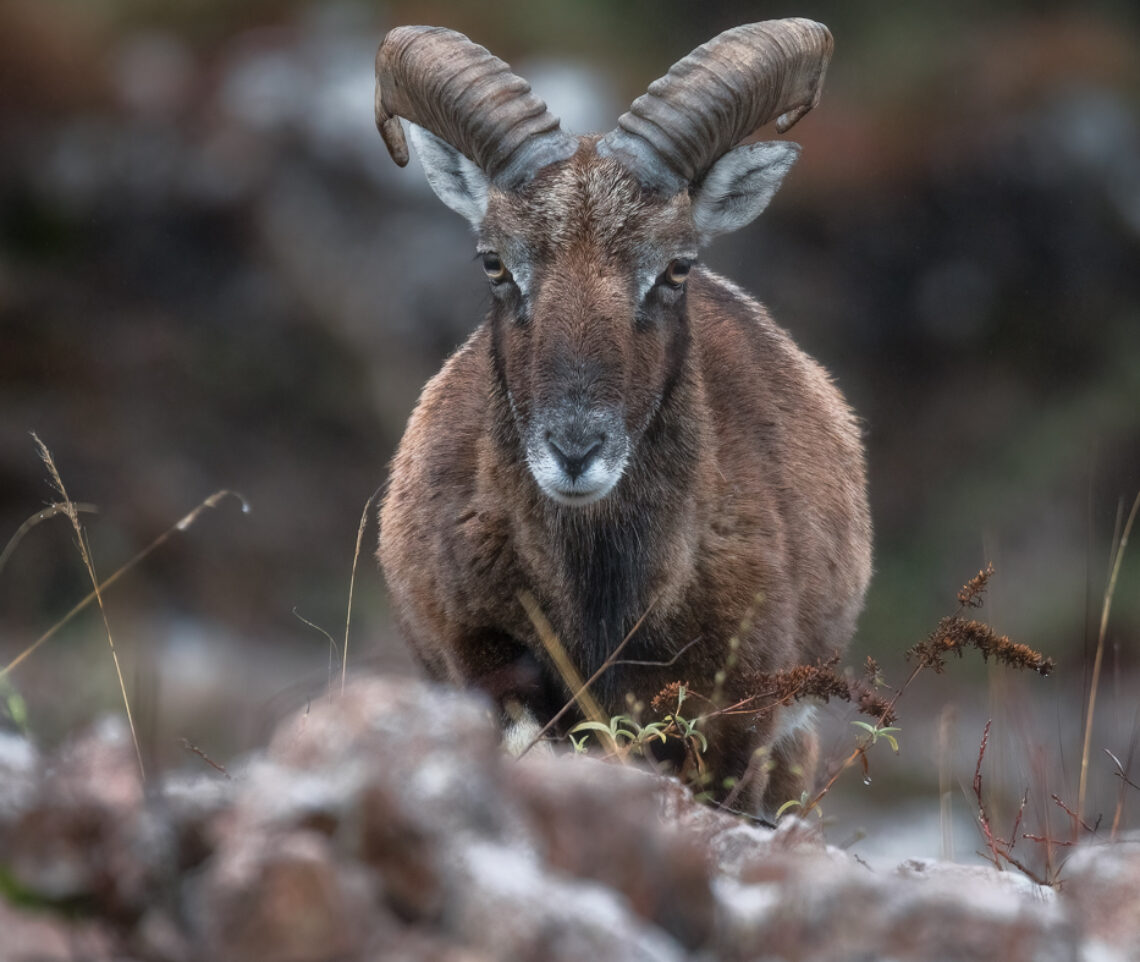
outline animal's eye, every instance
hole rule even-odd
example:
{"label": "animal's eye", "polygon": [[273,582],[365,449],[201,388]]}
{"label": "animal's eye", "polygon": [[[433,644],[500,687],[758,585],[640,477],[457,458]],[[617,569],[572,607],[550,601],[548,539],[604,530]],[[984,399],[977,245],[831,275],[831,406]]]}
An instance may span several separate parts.
{"label": "animal's eye", "polygon": [[674,287],[681,287],[688,278],[692,264],[690,260],[686,258],[676,258],[669,263],[663,275],[665,282]]}
{"label": "animal's eye", "polygon": [[509,275],[506,267],[497,253],[493,252],[486,252],[482,254],[482,260],[485,272],[487,276],[491,281],[496,282],[502,281]]}

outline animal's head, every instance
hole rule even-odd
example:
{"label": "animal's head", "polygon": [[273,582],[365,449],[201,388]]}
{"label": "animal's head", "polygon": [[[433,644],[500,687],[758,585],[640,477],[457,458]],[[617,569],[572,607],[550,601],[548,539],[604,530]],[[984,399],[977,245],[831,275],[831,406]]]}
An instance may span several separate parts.
{"label": "animal's head", "polygon": [[612,491],[675,379],[689,341],[685,282],[702,243],[748,223],[765,208],[798,154],[798,146],[785,141],[739,144],[776,117],[782,133],[816,104],[833,44],[826,28],[808,20],[784,20],[745,25],[725,32],[680,61],[622,116],[616,129],[601,137],[571,137],[506,64],[458,33],[440,28],[404,27],[389,32],[377,55],[376,120],[390,152],[401,167],[409,158],[399,117],[410,120],[413,141],[436,195],[471,223],[493,295],[492,328],[496,363],[534,479],[546,495],[566,505],[586,505]]}

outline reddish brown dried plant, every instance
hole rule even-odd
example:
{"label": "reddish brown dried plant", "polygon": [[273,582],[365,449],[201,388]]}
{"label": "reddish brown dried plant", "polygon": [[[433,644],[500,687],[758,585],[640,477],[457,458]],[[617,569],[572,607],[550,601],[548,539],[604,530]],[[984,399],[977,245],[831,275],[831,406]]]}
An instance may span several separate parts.
{"label": "reddish brown dried plant", "polygon": [[778,704],[783,706],[810,696],[827,702],[834,698],[854,704],[859,712],[879,720],[880,724],[891,725],[895,719],[893,707],[874,690],[873,685],[878,675],[878,666],[868,659],[867,679],[849,677],[835,670],[840,658],[836,655],[827,660],[773,672],[756,674],[747,679],[742,687],[747,693],[743,700],[763,706],[755,710],[766,710]]}
{"label": "reddish brown dried plant", "polygon": [[960,616],[963,609],[981,607],[987,583],[995,571],[991,562],[958,591],[959,613],[943,618],[930,636],[907,651],[906,658],[918,660],[918,668],[929,667],[939,674],[944,670],[946,655],[953,654],[961,657],[965,648],[976,648],[987,661],[991,656],[1001,663],[1016,669],[1031,669],[1045,676],[1054,669],[1054,661],[1025,645],[1014,643],[1006,636],[1000,635],[984,623]]}
{"label": "reddish brown dried plant", "polygon": [[1007,636],[1000,635],[989,626],[979,621],[950,616],[942,619],[937,628],[926,640],[915,645],[906,653],[908,659],[915,658],[925,667],[930,667],[937,673],[944,671],[946,655],[954,654],[961,658],[964,649],[973,647],[987,660],[992,657],[999,662],[1013,668],[1034,670],[1044,676],[1050,674],[1054,668],[1054,661],[1024,644],[1013,643]]}
{"label": "reddish brown dried plant", "polygon": [[674,681],[666,686],[653,697],[650,704],[654,711],[661,715],[677,711],[682,689],[688,692],[689,688],[686,682]]}
{"label": "reddish brown dried plant", "polygon": [[982,606],[984,593],[989,579],[995,572],[992,563],[987,562],[986,567],[981,570],[960,589],[957,595],[957,600],[962,608],[978,608]]}

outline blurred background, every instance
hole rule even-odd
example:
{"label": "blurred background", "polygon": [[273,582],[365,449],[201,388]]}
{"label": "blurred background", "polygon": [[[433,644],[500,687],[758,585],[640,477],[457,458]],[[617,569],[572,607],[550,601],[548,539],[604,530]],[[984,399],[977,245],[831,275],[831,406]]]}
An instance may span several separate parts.
{"label": "blurred background", "polygon": [[[251,510],[227,500],[171,539],[106,593],[108,614],[149,757],[159,768],[184,764],[183,736],[222,761],[259,744],[281,714],[324,694],[334,653],[320,626],[342,644],[354,547],[364,505],[379,485],[421,385],[482,317],[487,295],[466,224],[434,199],[418,170],[394,167],[372,126],[372,57],[385,30],[400,23],[437,23],[461,30],[513,64],[572,130],[610,129],[623,108],[676,60],[722,29],[751,20],[798,14],[829,23],[837,46],[821,106],[792,132],[805,154],[761,222],[712,246],[705,261],[754,293],[835,376],[865,423],[876,534],[876,576],[849,663],[873,654],[896,685],[909,671],[902,654],[955,608],[956,589],[989,559],[997,568],[983,614],[998,630],[1057,658],[1055,676],[1021,678],[969,659],[915,685],[900,702],[902,755],[875,750],[869,786],[851,772],[824,807],[838,839],[867,826],[869,851],[968,856],[978,845],[970,786],[984,720],[995,719],[985,770],[997,815],[1009,822],[1025,788],[1034,832],[1068,825],[1050,792],[1075,805],[1083,719],[1114,535],[1140,486],[1140,9],[1132,2],[736,2],[513,0],[487,3],[245,0],[0,0],[0,547],[54,497],[29,431],[51,448],[70,495],[99,509],[85,516],[96,567],[105,578],[218,488],[241,492]],[[93,608],[77,617],[0,683],[1,716],[22,698],[28,728],[45,744],[121,703],[101,619]],[[1121,789],[1135,809],[1103,748],[1129,765],[1140,721],[1140,545],[1123,564],[1107,634],[1086,809],[1112,818]],[[0,569],[0,664],[9,664],[91,589],[65,518],[29,529]],[[351,670],[415,671],[391,622],[373,558],[375,516],[364,530],[349,652]],[[833,710],[825,730],[825,757],[834,762],[851,749],[850,715]]]}

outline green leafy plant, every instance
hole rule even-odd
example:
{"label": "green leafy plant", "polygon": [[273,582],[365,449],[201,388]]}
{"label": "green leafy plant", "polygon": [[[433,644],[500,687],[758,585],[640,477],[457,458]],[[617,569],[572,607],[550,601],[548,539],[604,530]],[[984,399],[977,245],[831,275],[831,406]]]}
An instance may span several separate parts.
{"label": "green leafy plant", "polygon": [[[695,760],[708,750],[708,738],[699,728],[704,719],[700,717],[686,718],[680,711],[690,693],[684,684],[677,683],[667,689],[669,696],[677,699],[673,709],[657,720],[642,724],[631,714],[613,715],[607,723],[591,720],[581,722],[570,729],[569,736],[576,752],[585,752],[585,736],[591,732],[597,733],[603,741],[636,754],[645,754],[646,745],[655,740],[663,744],[672,739],[681,741],[688,755]],[[655,704],[660,705],[660,700],[655,698]],[[581,734],[580,738],[574,739],[575,734]]]}
{"label": "green leafy plant", "polygon": [[[807,810],[808,803],[810,802],[810,794],[805,790],[801,795],[799,799],[790,799],[784,802],[777,810],[774,817],[777,821],[787,813],[793,809]],[[818,818],[822,819],[822,809],[817,805],[812,808]]]}
{"label": "green leafy plant", "polygon": [[6,716],[17,729],[26,735],[28,731],[28,714],[26,702],[14,685],[6,678],[0,676],[0,715]]}
{"label": "green leafy plant", "polygon": [[599,732],[608,735],[614,745],[621,747],[623,738],[628,743],[638,742],[643,728],[632,718],[625,714],[611,716],[608,725],[601,722],[589,720],[581,722],[571,729],[570,734],[575,734],[581,732]]}
{"label": "green leafy plant", "polygon": [[869,737],[869,745],[875,745],[880,737],[884,738],[890,745],[893,751],[898,754],[899,746],[894,734],[901,731],[899,727],[887,726],[881,727],[859,720],[853,720],[851,724],[865,731]]}

